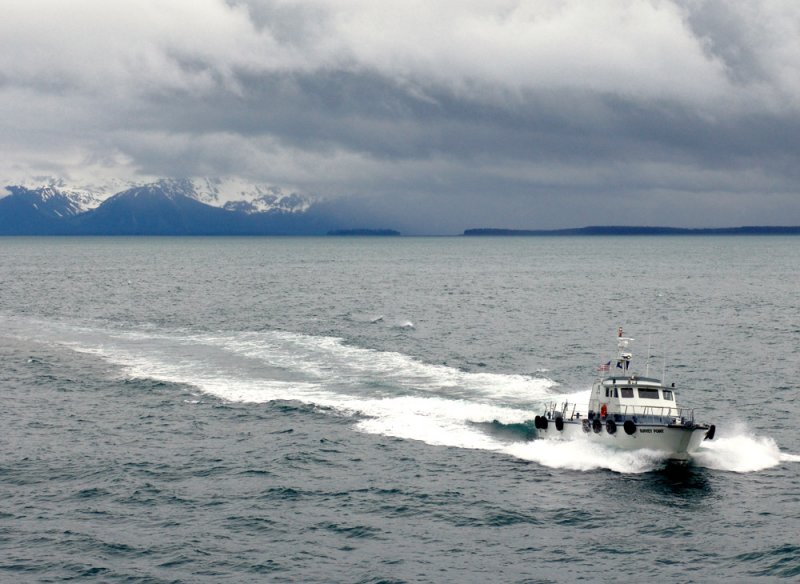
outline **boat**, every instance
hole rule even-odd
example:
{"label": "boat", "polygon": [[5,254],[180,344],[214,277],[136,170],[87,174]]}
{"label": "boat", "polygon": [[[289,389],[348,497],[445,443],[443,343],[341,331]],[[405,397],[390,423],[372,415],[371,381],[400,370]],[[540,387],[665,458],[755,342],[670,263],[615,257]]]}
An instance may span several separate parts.
{"label": "boat", "polygon": [[582,412],[577,403],[555,402],[547,404],[543,415],[535,417],[534,422],[539,438],[570,440],[583,437],[597,443],[625,450],[645,449],[663,453],[668,460],[686,462],[705,440],[713,440],[716,426],[696,422],[694,409],[679,407],[674,382],[667,386],[659,379],[649,377],[649,356],[645,376],[635,373],[631,365],[633,357],[628,346],[635,339],[624,336],[622,326],[617,331],[617,357],[598,367],[599,375],[592,385],[587,411]]}

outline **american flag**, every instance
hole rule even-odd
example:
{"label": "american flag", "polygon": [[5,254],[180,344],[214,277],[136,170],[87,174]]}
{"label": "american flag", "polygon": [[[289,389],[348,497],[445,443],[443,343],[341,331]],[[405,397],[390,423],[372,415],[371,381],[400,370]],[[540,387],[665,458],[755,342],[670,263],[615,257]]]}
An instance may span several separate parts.
{"label": "american flag", "polygon": [[609,371],[611,362],[609,360],[609,362],[602,364],[598,366],[597,371],[603,372],[604,371]]}

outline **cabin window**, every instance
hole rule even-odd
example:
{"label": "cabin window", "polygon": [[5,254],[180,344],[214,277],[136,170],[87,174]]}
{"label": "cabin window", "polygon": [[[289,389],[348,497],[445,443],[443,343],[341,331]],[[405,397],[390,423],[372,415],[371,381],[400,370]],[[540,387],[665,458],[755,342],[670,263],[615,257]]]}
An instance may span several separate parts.
{"label": "cabin window", "polygon": [[632,388],[621,388],[621,397],[624,398],[632,398],[634,397]]}
{"label": "cabin window", "polygon": [[663,390],[663,398],[666,400],[673,400],[673,395],[671,390]]}
{"label": "cabin window", "polygon": [[608,397],[610,396],[610,390],[607,386],[605,389],[605,396]]}
{"label": "cabin window", "polygon": [[639,398],[646,399],[659,399],[659,393],[658,389],[653,389],[639,388],[638,393],[639,391]]}
{"label": "cabin window", "polygon": [[614,397],[618,397],[618,391],[616,387],[614,387],[613,391]]}

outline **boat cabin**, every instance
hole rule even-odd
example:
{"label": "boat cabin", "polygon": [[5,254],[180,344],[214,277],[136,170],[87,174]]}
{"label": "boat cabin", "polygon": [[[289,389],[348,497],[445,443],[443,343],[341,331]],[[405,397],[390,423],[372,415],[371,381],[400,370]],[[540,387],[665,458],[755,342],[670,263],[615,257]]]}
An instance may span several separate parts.
{"label": "boat cabin", "polygon": [[623,336],[620,328],[618,340],[619,351],[616,359],[606,364],[602,369],[620,371],[615,375],[609,375],[596,381],[593,386],[589,402],[588,420],[598,418],[604,421],[608,418],[620,422],[630,419],[637,423],[644,420],[660,423],[684,424],[693,421],[693,411],[678,407],[674,386],[665,387],[661,380],[637,375],[631,372],[632,354],[626,350],[631,339]]}
{"label": "boat cabin", "polygon": [[602,421],[613,419],[617,424],[629,419],[637,423],[661,423],[682,424],[693,423],[693,410],[679,407],[677,403],[674,386],[664,387],[660,380],[632,375],[628,377],[610,377],[599,380],[594,384],[589,402],[589,411],[587,417],[590,420],[598,419]]}

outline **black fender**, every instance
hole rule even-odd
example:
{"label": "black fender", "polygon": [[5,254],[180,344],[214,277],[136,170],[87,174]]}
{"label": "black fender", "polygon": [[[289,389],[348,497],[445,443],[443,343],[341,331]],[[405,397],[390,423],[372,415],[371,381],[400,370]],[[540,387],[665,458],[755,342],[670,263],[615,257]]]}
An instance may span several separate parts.
{"label": "black fender", "polygon": [[558,417],[555,421],[555,426],[558,431],[563,431],[564,426],[564,422],[562,417]]}
{"label": "black fender", "polygon": [[716,431],[715,425],[712,424],[706,434],[704,440],[713,440],[713,439],[715,435],[715,429]]}
{"label": "black fender", "polygon": [[595,418],[592,423],[592,430],[596,433],[600,433],[600,432],[602,428],[602,424],[599,418]]}
{"label": "black fender", "polygon": [[631,420],[626,420],[623,425],[624,430],[626,434],[631,435],[632,435],[636,432],[637,428],[635,423]]}
{"label": "black fender", "polygon": [[606,423],[606,429],[607,433],[612,435],[616,432],[617,428],[616,423],[612,420],[607,420]]}

